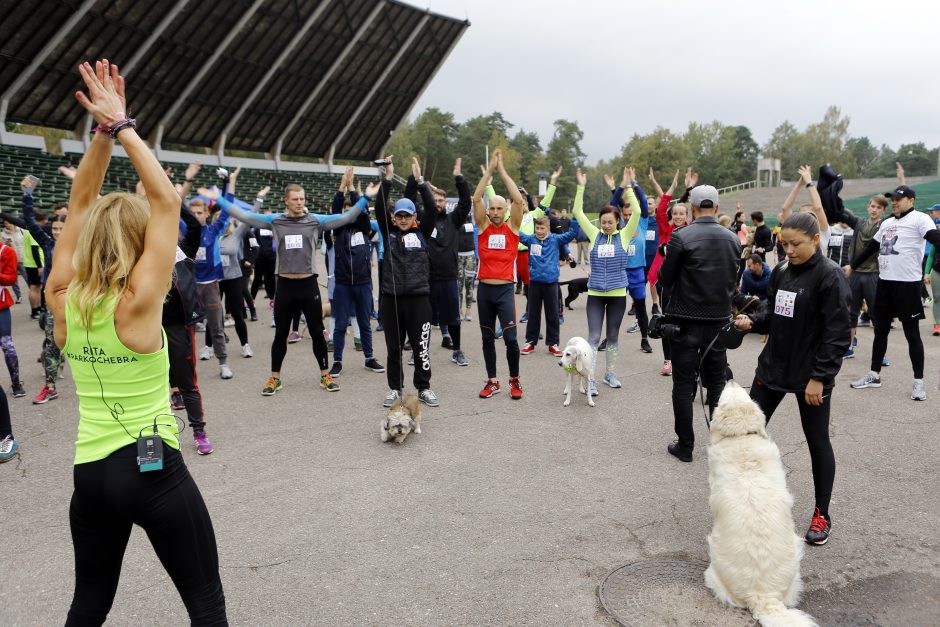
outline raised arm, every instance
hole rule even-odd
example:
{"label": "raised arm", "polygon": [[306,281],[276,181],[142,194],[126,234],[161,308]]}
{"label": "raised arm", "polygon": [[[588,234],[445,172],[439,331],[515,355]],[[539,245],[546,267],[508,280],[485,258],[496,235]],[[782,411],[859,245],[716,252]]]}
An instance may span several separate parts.
{"label": "raised arm", "polygon": [[[200,195],[216,202],[223,211],[240,221],[259,228],[268,228],[275,218],[282,214],[259,214],[239,208],[230,201],[221,195],[217,189],[199,188],[197,191]],[[218,217],[213,224],[219,221]]]}
{"label": "raised arm", "polygon": [[816,187],[813,183],[812,178],[812,169],[807,165],[802,165],[799,170],[801,178],[801,182],[808,187],[812,201],[813,211],[819,222],[820,232],[824,232],[829,230],[829,223],[824,210],[821,198]]}
{"label": "raised arm", "polygon": [[503,162],[501,151],[498,149],[493,152],[497,157],[497,165],[500,177],[508,192],[511,199],[511,209],[510,216],[508,221],[511,229],[515,232],[518,232],[521,226],[526,205],[526,201],[523,197],[517,186],[505,169]]}
{"label": "raised arm", "polygon": [[489,226],[489,220],[486,215],[486,206],[484,202],[484,194],[487,188],[491,184],[493,174],[497,166],[497,158],[494,153],[489,165],[485,168],[482,168],[482,176],[473,195],[474,220],[481,232]]}
{"label": "raised arm", "polygon": [[554,195],[557,190],[557,182],[563,170],[562,166],[559,166],[551,175],[544,197],[539,201],[539,208],[543,210],[544,213],[548,214]]}
{"label": "raised arm", "polygon": [[[23,228],[26,228],[38,245],[44,249],[54,246],[54,241],[49,234],[45,232],[35,219],[32,191],[34,187],[28,177],[21,182],[23,193],[21,209]],[[9,217],[4,217],[4,219],[9,219]]]}
{"label": "raised arm", "polygon": [[368,185],[365,193],[353,207],[339,215],[334,215],[318,216],[317,218],[320,228],[324,230],[333,230],[353,223],[361,212],[367,212],[369,199],[376,197],[380,185],[377,181]]}
{"label": "raised arm", "polygon": [[801,176],[794,185],[781,208],[782,223],[786,220],[791,213],[792,207],[795,202],[804,183],[802,176]]}
{"label": "raised arm", "polygon": [[578,167],[576,174],[577,187],[575,201],[573,205],[573,215],[579,227],[587,236],[592,245],[593,244],[600,230],[587,219],[583,211],[583,194],[586,184],[587,179],[585,174]]}
{"label": "raised arm", "polygon": [[455,162],[453,173],[458,195],[458,201],[453,213],[456,224],[461,225],[465,223],[472,207],[472,199],[469,184],[463,176],[461,171],[462,159],[458,157]]}
{"label": "raised arm", "polygon": [[[625,249],[636,234],[641,216],[641,211],[633,210],[631,214],[630,218],[626,225],[620,232],[622,243]],[[640,205],[632,187],[628,187],[625,191],[627,201],[631,203],[631,207],[636,207]]]}
{"label": "raised arm", "polygon": [[391,156],[384,158],[389,163],[385,168],[385,174],[379,188],[376,193],[375,208],[376,219],[381,241],[382,239],[384,248],[384,240],[388,239],[391,226],[388,207],[388,200],[391,188],[391,184],[394,174],[394,167],[391,160]]}
{"label": "raised arm", "polygon": [[181,205],[180,214],[182,220],[186,226],[186,233],[181,243],[179,244],[180,248],[187,257],[194,260],[201,241],[201,236],[202,226],[190,209],[184,205]]}
{"label": "raised arm", "polygon": [[201,161],[197,160],[188,165],[184,173],[184,181],[179,194],[181,199],[185,199],[190,193],[195,178],[201,168]]}
{"label": "raised arm", "polygon": [[899,161],[896,164],[896,173],[898,180],[899,185],[906,185],[905,172],[903,167]]}
{"label": "raised arm", "polygon": [[[648,177],[650,181],[652,187],[655,192],[657,197],[663,197],[664,193],[661,187],[657,181],[655,177],[653,168],[650,166]],[[678,170],[677,175],[678,177]]]}

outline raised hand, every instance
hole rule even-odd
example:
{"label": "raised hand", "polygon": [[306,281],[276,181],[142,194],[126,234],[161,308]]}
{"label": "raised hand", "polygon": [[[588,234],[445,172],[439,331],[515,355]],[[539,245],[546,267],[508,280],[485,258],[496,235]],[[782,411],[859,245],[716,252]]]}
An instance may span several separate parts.
{"label": "raised hand", "polygon": [[503,159],[503,155],[501,149],[494,150],[494,155],[497,160],[497,168],[501,173],[505,171]]}
{"label": "raised hand", "polygon": [[808,184],[812,183],[812,171],[809,165],[802,165],[799,169],[799,173],[802,179],[804,184]]}
{"label": "raised hand", "polygon": [[615,182],[612,176],[606,173],[604,175],[604,180],[606,184],[609,189],[614,190],[616,186],[615,187]]}
{"label": "raised hand", "polygon": [[903,167],[899,161],[896,164],[896,174],[900,185],[906,184],[905,177],[905,172]]}
{"label": "raised hand", "polygon": [[126,119],[126,111],[124,88],[124,78],[120,76],[118,66],[110,64],[107,59],[97,61],[94,68],[87,62],[80,64],[78,68],[88,91],[88,95],[80,91],[75,93],[76,99],[93,117],[98,124],[109,128],[118,122]]}
{"label": "raised hand", "polygon": [[74,179],[76,172],[76,168],[68,166],[59,166],[58,172],[67,178]]}
{"label": "raised hand", "polygon": [[241,167],[242,166],[236,166],[236,167],[232,173],[231,171],[229,178],[233,181],[237,178],[240,173]]}
{"label": "raised hand", "polygon": [[23,194],[27,194],[32,195],[35,188],[39,183],[40,179],[32,175],[28,175],[23,178],[20,184],[23,192]]}
{"label": "raised hand", "polygon": [[411,164],[412,170],[412,174],[416,180],[421,180],[421,169],[420,164],[417,157],[412,157]]}
{"label": "raised hand", "polygon": [[369,198],[375,198],[377,194],[381,187],[381,184],[378,182],[372,182],[367,185],[367,187],[365,191],[365,195]]}
{"label": "raised hand", "polygon": [[684,181],[686,188],[690,188],[696,186],[698,183],[699,177],[698,173],[693,172],[692,167],[688,167],[686,172]]}
{"label": "raised hand", "polygon": [[673,179],[670,186],[665,194],[672,196],[677,187],[680,171],[681,170],[677,169]]}
{"label": "raised hand", "polygon": [[586,186],[587,178],[580,168],[577,168],[576,173],[576,181],[579,186]]}
{"label": "raised hand", "polygon": [[648,177],[651,183],[654,187],[658,186],[658,184],[654,174],[654,170],[651,166],[649,169]]}
{"label": "raised hand", "polygon": [[261,188],[257,194],[257,197],[262,198],[266,197],[266,195],[270,192],[271,188],[269,185],[267,185],[262,188]]}
{"label": "raised hand", "polygon": [[629,167],[625,167],[623,171],[621,182],[620,186],[625,189],[630,186],[631,182],[635,179],[635,170]]}
{"label": "raised hand", "polygon": [[499,161],[501,156],[501,152],[499,149],[495,149],[491,157],[489,165],[487,171],[491,174],[497,170],[499,165]]}
{"label": "raised hand", "polygon": [[195,160],[194,162],[188,165],[184,173],[184,179],[190,182],[197,176],[202,164],[199,160]]}
{"label": "raised hand", "polygon": [[453,170],[453,177],[461,176],[462,158],[458,157],[455,162]]}
{"label": "raised hand", "polygon": [[383,158],[388,161],[388,165],[384,166],[385,168],[385,176],[386,180],[392,180],[394,175],[393,155],[389,155]]}
{"label": "raised hand", "polygon": [[356,189],[359,196],[362,196],[363,194],[362,192],[361,179],[357,181],[356,182]]}
{"label": "raised hand", "polygon": [[344,172],[340,185],[340,191],[345,192],[353,187],[354,172],[354,168],[351,166],[346,166]]}
{"label": "raised hand", "polygon": [[213,188],[209,188],[201,187],[196,190],[199,195],[214,201],[220,197],[220,193],[218,188],[214,186]]}
{"label": "raised hand", "polygon": [[561,175],[563,170],[563,166],[558,166],[556,170],[551,173],[550,180],[550,184],[557,186],[557,182]]}

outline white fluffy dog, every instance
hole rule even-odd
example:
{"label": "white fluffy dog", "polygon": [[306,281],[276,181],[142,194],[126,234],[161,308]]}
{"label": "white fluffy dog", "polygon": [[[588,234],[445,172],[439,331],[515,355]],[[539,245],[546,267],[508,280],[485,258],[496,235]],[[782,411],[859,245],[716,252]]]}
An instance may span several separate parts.
{"label": "white fluffy dog", "polygon": [[793,498],[787,489],[785,473],[778,447],[767,436],[764,414],[737,383],[729,382],[723,392],[711,423],[708,453],[710,496],[709,502],[713,517],[713,527],[708,539],[710,564],[705,573],[705,582],[719,600],[734,607],[746,607],[763,626],[794,625],[817,625],[807,613],[791,608],[797,604],[802,588],[799,566],[804,542],[796,533],[791,513]]}
{"label": "white fluffy dog", "polygon": [[589,343],[583,337],[573,337],[568,342],[558,363],[568,374],[567,382],[564,392],[566,399],[562,405],[570,406],[573,383],[576,375],[579,379],[580,393],[586,394],[589,406],[594,407],[595,403],[591,394],[587,393],[585,386],[590,383],[592,360],[592,351]]}

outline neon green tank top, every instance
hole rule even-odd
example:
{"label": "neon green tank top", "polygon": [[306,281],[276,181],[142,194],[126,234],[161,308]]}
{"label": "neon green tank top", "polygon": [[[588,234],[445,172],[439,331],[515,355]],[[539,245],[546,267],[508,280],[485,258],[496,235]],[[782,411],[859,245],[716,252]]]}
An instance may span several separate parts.
{"label": "neon green tank top", "polygon": [[165,444],[179,451],[179,436],[177,424],[169,406],[169,364],[166,335],[161,330],[163,345],[157,352],[146,354],[137,353],[124,346],[118,337],[114,324],[115,298],[106,298],[95,307],[90,330],[82,326],[78,310],[69,296],[66,305],[67,340],[62,352],[69,360],[79,402],[79,418],[75,465],[104,459],[117,450],[136,442],[142,429],[151,434],[155,418],[158,432]]}
{"label": "neon green tank top", "polygon": [[[38,246],[38,244],[29,232],[24,229],[23,231],[23,263],[25,268],[35,268],[39,267],[34,259],[32,248],[34,246]],[[43,266],[44,264],[44,253],[41,247],[39,247],[39,256]]]}

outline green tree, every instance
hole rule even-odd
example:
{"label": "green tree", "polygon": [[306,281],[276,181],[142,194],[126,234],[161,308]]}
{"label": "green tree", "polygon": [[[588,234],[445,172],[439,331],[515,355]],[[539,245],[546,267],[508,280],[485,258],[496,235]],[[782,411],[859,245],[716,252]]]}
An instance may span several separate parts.
{"label": "green tree", "polygon": [[[437,108],[430,107],[417,117],[412,127],[410,137],[413,150],[421,157],[424,176],[431,181],[437,181],[440,185],[449,177],[455,159],[454,150],[454,143],[459,129],[452,113],[444,112]],[[411,168],[406,168],[409,173]]]}
{"label": "green tree", "polygon": [[868,137],[863,136],[859,138],[849,138],[846,143],[846,149],[854,163],[855,170],[860,177],[865,177],[869,176],[870,168],[878,157],[879,151],[870,141]]}
{"label": "green tree", "polygon": [[785,121],[776,128],[763,148],[763,153],[765,157],[781,159],[781,168],[784,178],[793,177],[801,164],[800,160],[802,147],[802,139],[799,131],[790,121]]}
{"label": "green tree", "polygon": [[928,150],[923,142],[917,142],[917,143],[901,145],[897,152],[896,160],[901,163],[904,168],[906,176],[927,176],[936,174],[937,170],[937,150]]}
{"label": "green tree", "polygon": [[520,129],[509,143],[509,147],[520,154],[519,183],[533,193],[537,190],[537,182],[536,171],[542,164],[542,150],[538,134]]}
{"label": "green tree", "polygon": [[575,170],[584,164],[585,154],[579,145],[583,138],[583,133],[576,122],[563,119],[559,119],[554,122],[554,131],[553,136],[548,145],[546,155],[546,165],[552,169],[561,166],[565,169],[559,182],[559,191],[556,195],[559,207],[570,206],[576,191]]}

